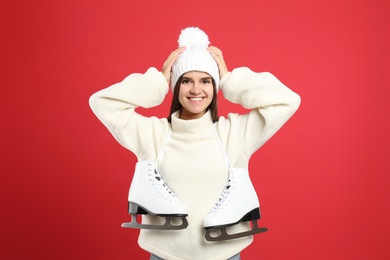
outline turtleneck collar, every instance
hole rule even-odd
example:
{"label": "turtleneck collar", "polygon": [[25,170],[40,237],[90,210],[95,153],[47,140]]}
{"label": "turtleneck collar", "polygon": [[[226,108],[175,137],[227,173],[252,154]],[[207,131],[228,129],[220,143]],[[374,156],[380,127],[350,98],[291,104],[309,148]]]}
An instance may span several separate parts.
{"label": "turtleneck collar", "polygon": [[206,129],[208,127],[213,125],[213,122],[211,116],[211,112],[208,110],[203,116],[197,119],[188,120],[184,120],[179,118],[179,111],[177,111],[171,115],[171,123],[172,129],[174,132],[189,133],[198,133],[202,130]]}

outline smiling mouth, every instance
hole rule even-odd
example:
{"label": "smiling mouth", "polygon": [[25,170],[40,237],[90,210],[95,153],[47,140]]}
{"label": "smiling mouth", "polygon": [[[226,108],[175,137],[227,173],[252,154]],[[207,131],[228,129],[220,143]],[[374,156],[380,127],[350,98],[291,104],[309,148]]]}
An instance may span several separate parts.
{"label": "smiling mouth", "polygon": [[196,98],[189,98],[190,100],[195,101],[200,101],[204,98],[198,97]]}

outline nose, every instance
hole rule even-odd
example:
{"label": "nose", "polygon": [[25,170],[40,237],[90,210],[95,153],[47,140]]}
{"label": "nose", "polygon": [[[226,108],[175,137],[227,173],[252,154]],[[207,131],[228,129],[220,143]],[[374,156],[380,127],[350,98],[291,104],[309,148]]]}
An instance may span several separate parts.
{"label": "nose", "polygon": [[191,93],[193,94],[197,94],[201,93],[201,87],[200,83],[194,83],[191,89]]}

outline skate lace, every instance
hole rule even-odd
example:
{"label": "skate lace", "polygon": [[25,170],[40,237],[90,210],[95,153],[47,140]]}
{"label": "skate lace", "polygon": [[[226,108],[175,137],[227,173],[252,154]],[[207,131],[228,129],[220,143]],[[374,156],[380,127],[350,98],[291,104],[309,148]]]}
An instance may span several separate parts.
{"label": "skate lace", "polygon": [[231,177],[227,182],[227,183],[220,196],[218,200],[215,204],[213,208],[213,211],[216,211],[221,210],[229,203],[233,193],[234,193],[235,189],[235,181],[233,177]]}
{"label": "skate lace", "polygon": [[170,201],[178,200],[178,199],[174,194],[173,192],[165,182],[162,177],[156,169],[150,168],[149,169],[148,173],[149,179],[154,187],[157,191],[160,194],[166,199]]}

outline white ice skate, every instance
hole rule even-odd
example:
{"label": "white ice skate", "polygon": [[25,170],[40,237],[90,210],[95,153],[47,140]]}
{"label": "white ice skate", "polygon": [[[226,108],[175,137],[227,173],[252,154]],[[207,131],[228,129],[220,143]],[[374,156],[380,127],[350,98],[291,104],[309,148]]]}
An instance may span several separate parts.
{"label": "white ice skate", "polygon": [[[233,239],[248,236],[267,231],[267,228],[259,228],[257,224],[257,220],[260,219],[260,207],[257,195],[249,176],[249,172],[245,169],[239,168],[230,168],[229,179],[219,199],[210,212],[205,217],[203,225],[206,230],[205,237],[207,241],[217,241]],[[252,230],[234,234],[228,234],[226,228],[243,221],[252,221]],[[220,230],[219,235],[215,236],[211,236],[214,230]]]}
{"label": "white ice skate", "polygon": [[[120,226],[127,228],[156,229],[161,230],[173,230],[184,229],[188,226],[188,222],[185,216],[188,216],[186,207],[175,195],[173,192],[164,181],[156,169],[154,161],[145,160],[137,162],[134,175],[130,187],[128,195],[128,211],[131,216],[131,222],[124,223]],[[137,222],[137,214],[150,214],[166,218],[164,225],[143,224]],[[173,225],[171,222],[172,218],[181,218],[181,224],[177,225]]]}

